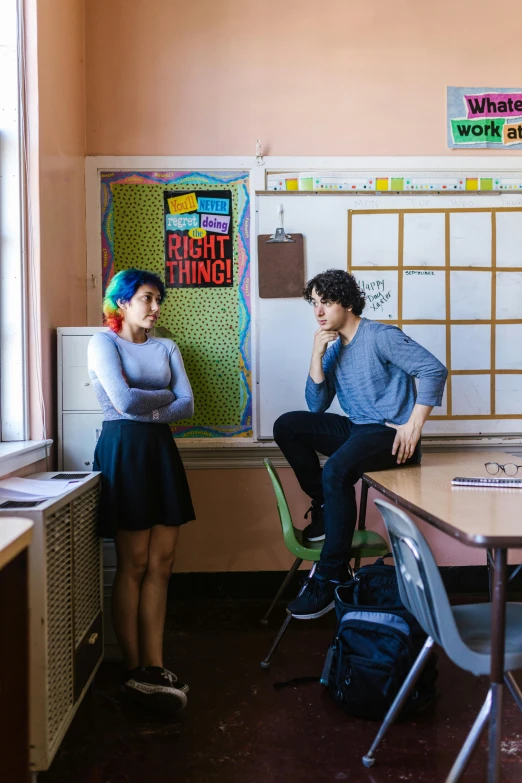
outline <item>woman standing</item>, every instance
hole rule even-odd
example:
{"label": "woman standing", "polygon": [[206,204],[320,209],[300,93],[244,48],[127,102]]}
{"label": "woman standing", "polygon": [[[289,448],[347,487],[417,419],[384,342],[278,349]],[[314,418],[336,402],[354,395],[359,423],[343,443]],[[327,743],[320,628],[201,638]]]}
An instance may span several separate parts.
{"label": "woman standing", "polygon": [[114,627],[123,654],[126,670],[121,688],[135,699],[170,713],[176,713],[186,705],[188,686],[163,667],[163,639],[168,587],[180,526],[195,517],[184,469],[168,423],[192,417],[194,409],[192,391],[178,346],[170,340],[152,337],[147,333],[156,323],[166,293],[161,279],[152,273],[129,268],[115,275],[106,291],[103,310],[109,331],[95,334],[90,341],[88,351],[89,374],[104,415],[102,432],[95,451],[94,469],[103,473],[98,530],[100,536],[114,538],[117,557],[117,567],[112,593],[112,611]]}

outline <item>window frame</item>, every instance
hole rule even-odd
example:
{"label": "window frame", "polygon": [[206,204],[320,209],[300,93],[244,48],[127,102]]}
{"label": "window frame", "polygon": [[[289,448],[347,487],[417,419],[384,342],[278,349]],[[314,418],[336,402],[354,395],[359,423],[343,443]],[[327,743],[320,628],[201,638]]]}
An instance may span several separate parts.
{"label": "window frame", "polygon": [[0,438],[2,442],[26,441],[29,436],[27,366],[27,323],[25,249],[25,209],[23,123],[24,72],[23,67],[23,24],[21,0],[4,0],[0,14],[2,35],[2,77],[1,110],[5,114],[0,129],[0,353]]}

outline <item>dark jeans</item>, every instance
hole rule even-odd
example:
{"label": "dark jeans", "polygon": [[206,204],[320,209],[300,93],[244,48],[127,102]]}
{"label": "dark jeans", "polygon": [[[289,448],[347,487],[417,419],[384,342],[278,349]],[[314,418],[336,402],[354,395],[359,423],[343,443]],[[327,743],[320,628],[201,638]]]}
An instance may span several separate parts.
{"label": "dark jeans", "polygon": [[[356,425],[346,417],[335,414],[298,411],[284,414],[274,424],[274,438],[293,470],[303,491],[314,500],[324,504],[325,540],[318,568],[319,573],[335,580],[342,576],[345,564],[349,562],[351,543],[357,520],[357,510],[354,485],[365,472],[397,467],[397,457],[392,455],[392,447],[396,431],[386,425],[376,424]],[[419,463],[421,457],[420,440],[412,457],[404,464]],[[329,458],[321,471],[317,452]]]}

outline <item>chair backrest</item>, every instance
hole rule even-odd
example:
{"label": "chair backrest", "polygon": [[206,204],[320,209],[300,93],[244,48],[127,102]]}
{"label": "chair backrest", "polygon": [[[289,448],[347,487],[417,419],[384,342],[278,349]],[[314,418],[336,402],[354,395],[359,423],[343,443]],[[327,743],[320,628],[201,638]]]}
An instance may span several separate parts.
{"label": "chair backrest", "polygon": [[288,505],[282,485],[276,469],[268,458],[264,458],[264,463],[268,471],[276,497],[278,511],[283,532],[283,536],[287,545],[290,540],[296,544],[295,534],[290,511]]}
{"label": "chair backrest", "polygon": [[460,639],[446,591],[438,567],[431,551],[424,537],[412,520],[402,511],[394,505],[378,499],[375,503],[383,517],[389,536],[395,563],[401,599],[405,606],[417,619],[427,634],[443,647],[452,646]]}

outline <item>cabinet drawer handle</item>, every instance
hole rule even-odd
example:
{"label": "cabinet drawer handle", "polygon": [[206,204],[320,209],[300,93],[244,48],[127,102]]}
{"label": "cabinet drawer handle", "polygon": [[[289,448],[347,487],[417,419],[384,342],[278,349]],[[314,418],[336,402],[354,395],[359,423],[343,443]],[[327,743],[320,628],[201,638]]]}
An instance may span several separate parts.
{"label": "cabinet drawer handle", "polygon": [[94,633],[92,633],[88,640],[88,644],[90,645],[94,645],[96,642],[98,638],[99,634],[96,632]]}

